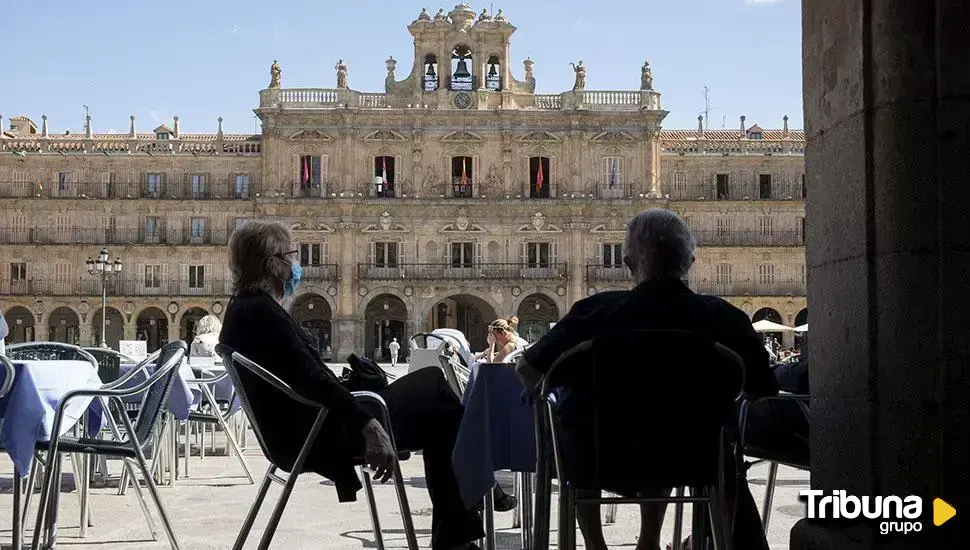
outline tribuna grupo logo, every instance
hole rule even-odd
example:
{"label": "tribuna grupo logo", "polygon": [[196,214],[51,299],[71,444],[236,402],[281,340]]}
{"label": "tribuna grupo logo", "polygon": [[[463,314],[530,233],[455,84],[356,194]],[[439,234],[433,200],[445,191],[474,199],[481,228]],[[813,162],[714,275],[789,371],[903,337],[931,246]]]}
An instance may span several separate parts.
{"label": "tribuna grupo logo", "polygon": [[[802,490],[799,495],[807,501],[807,516],[811,519],[843,519],[852,520],[863,518],[879,521],[879,530],[881,534],[898,533],[908,534],[921,532],[923,528],[921,517],[923,513],[923,499],[918,496],[854,496],[841,489],[828,494],[820,490]],[[941,525],[945,520],[938,523],[934,518],[935,525]],[[934,513],[938,503],[934,502]],[[943,502],[940,498],[935,500]]]}

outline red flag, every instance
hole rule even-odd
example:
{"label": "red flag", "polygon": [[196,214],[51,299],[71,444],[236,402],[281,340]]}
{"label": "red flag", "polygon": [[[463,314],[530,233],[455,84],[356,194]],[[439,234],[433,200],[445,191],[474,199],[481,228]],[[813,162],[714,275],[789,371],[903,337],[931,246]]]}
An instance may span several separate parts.
{"label": "red flag", "polygon": [[536,187],[537,191],[541,192],[544,182],[544,178],[542,164],[542,160],[540,157],[538,160],[538,170],[536,180]]}
{"label": "red flag", "polygon": [[304,155],[302,165],[302,183],[305,184],[310,183],[309,157]]}
{"label": "red flag", "polygon": [[382,182],[385,189],[387,188],[388,182],[386,162],[386,156],[382,156]]}
{"label": "red flag", "polygon": [[462,184],[463,186],[467,186],[467,181],[466,162],[466,158],[463,157],[462,164]]}

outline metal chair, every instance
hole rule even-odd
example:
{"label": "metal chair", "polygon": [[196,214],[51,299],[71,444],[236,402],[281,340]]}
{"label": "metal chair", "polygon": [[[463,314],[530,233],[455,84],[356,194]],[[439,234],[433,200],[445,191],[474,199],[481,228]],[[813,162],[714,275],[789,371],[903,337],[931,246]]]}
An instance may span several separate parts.
{"label": "metal chair", "polygon": [[[22,547],[22,537],[23,533],[22,524],[23,519],[22,514],[23,499],[22,494],[23,488],[22,481],[14,471],[13,482],[13,500],[12,539],[12,550],[20,550]],[[6,396],[11,390],[15,380],[16,372],[12,363],[5,355],[0,355],[0,365],[3,369],[3,379],[0,385],[0,399]]]}
{"label": "metal chair", "polygon": [[[767,462],[769,467],[766,483],[762,512],[762,521],[765,532],[767,533],[773,502],[773,496],[776,486],[778,466],[783,465],[805,471],[810,471],[810,465],[801,457],[786,456],[773,452],[748,446],[745,439],[746,423],[751,401],[744,399],[741,404],[739,418],[740,449],[742,454],[757,459],[744,464],[745,469],[749,469],[755,465]],[[810,401],[810,395],[781,392],[777,395],[763,398],[756,401],[772,401],[795,402],[806,418],[810,418],[808,405]]]}
{"label": "metal chair", "polygon": [[[258,490],[257,495],[233,546],[233,550],[242,550],[272,482],[282,485],[283,489],[258,545],[258,550],[265,550],[269,548],[291,493],[322,427],[329,411],[319,403],[305,398],[273,374],[229,347],[219,344],[216,349],[220,355],[238,393],[243,407],[259,443],[270,464]],[[277,473],[279,469],[270,457],[249,399],[239,376],[242,371],[249,373],[293,400],[317,410],[316,418],[294,463],[292,470],[285,478]],[[418,548],[412,519],[398,460],[394,467],[393,476],[409,550],[414,550]],[[379,412],[378,418],[390,437],[392,445],[397,449],[386,405],[380,396],[371,392],[353,392],[354,396],[363,403],[371,406]],[[362,466],[360,471],[364,481],[364,487],[370,511],[377,550],[385,550],[370,475]],[[407,458],[407,453],[398,453],[399,459]]]}
{"label": "metal chair", "polygon": [[[706,541],[706,524],[709,519],[714,550],[730,549],[731,524],[725,499],[725,461],[728,451],[724,428],[734,423],[734,404],[744,385],[743,363],[730,350],[690,332],[677,330],[629,330],[601,336],[580,344],[559,358],[542,380],[538,401],[548,426],[556,474],[560,486],[559,549],[575,549],[575,509],[577,505],[675,503],[674,545],[679,545],[683,505],[694,504],[694,541]],[[575,461],[577,449],[564,449],[562,419],[563,407],[575,408],[571,417],[583,416],[584,427],[572,429],[589,430],[591,454],[581,468]],[[660,454],[651,471],[629,472],[630,456],[657,456],[656,445],[678,450],[668,457]],[[672,488],[677,490],[675,496],[577,497],[577,490],[611,490],[631,494],[655,494]],[[628,437],[611,437],[602,433],[601,426],[635,425],[642,428]],[[582,367],[582,386],[568,384],[571,374]],[[547,526],[549,510],[542,510],[543,520]],[[557,388],[570,392],[564,401]],[[682,487],[690,487],[690,496],[683,496]],[[539,480],[540,487],[549,487],[548,480]],[[705,407],[707,414],[698,414],[697,407]],[[652,350],[645,362],[644,349]]]}
{"label": "metal chair", "polygon": [[84,347],[82,349],[92,355],[98,361],[99,367],[99,376],[103,382],[107,383],[115,380],[120,377],[120,367],[122,363],[138,363],[135,360],[111,348],[93,347]]}
{"label": "metal chair", "polygon": [[[236,412],[231,409],[232,398],[229,406],[223,411],[220,407],[211,389],[213,385],[227,378],[229,374],[228,370],[213,376],[208,376],[200,369],[193,369],[203,398],[208,405],[210,412],[193,411],[189,413],[188,422],[203,424],[203,430],[205,425],[217,425],[221,427],[225,434],[229,446],[234,452],[250,483],[254,485],[255,481],[241,448],[228,422]],[[187,423],[185,432],[184,449],[185,471],[188,472],[188,464],[191,451],[189,440],[189,427]],[[201,452],[204,453],[204,442],[203,440]]]}
{"label": "metal chair", "polygon": [[[155,371],[147,380],[131,388],[117,389],[121,384],[121,380],[95,390],[77,390],[69,392],[59,402],[53,425],[50,442],[38,442],[36,449],[47,453],[47,469],[41,494],[33,539],[32,548],[38,548],[46,517],[50,513],[45,536],[48,544],[52,546],[56,540],[56,515],[59,486],[54,485],[60,476],[60,453],[79,453],[121,458],[133,479],[135,462],[142,474],[149,492],[157,508],[171,546],[177,550],[179,545],[166,512],[161,502],[144,454],[145,448],[150,441],[160,414],[168,398],[180,364],[187,350],[187,345],[182,340],[166,344],[160,351]],[[123,411],[120,398],[143,393],[144,397],[141,410],[134,426],[126,414],[120,414],[128,438],[124,441],[111,421],[109,425],[115,433],[115,440],[109,440],[81,437],[65,437],[59,435],[66,404],[72,399],[83,397],[99,398],[108,405],[115,404],[119,411]],[[157,531],[137,481],[133,485],[154,539],[157,540]]]}

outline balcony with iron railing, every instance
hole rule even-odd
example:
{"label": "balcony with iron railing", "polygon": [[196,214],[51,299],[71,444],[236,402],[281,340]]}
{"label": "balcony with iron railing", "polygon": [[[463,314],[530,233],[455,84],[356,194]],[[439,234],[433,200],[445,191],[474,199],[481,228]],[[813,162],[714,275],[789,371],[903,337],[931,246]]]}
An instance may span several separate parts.
{"label": "balcony with iron railing", "polygon": [[[135,275],[106,281],[107,295],[131,297],[156,296],[227,296],[231,294],[231,281],[227,279],[202,278],[201,280],[157,279],[146,280]],[[8,279],[0,280],[0,295],[23,296],[101,296],[101,281],[93,278],[71,279],[28,278],[14,281]]]}
{"label": "balcony with iron railing", "polygon": [[563,280],[567,277],[567,263],[540,263],[535,264],[515,263],[486,263],[457,265],[448,263],[401,263],[394,265],[366,263],[358,264],[358,278],[362,280],[385,280],[469,281]]}
{"label": "balcony with iron railing", "polygon": [[302,279],[309,281],[335,281],[339,280],[339,268],[338,264],[321,264],[319,265],[314,265],[302,266]]}
{"label": "balcony with iron railing", "polygon": [[801,230],[774,230],[770,231],[750,230],[701,230],[692,232],[698,246],[804,246],[804,236]]}
{"label": "balcony with iron railing", "polygon": [[804,201],[802,184],[798,183],[773,183],[768,193],[763,196],[757,182],[746,184],[744,189],[736,183],[719,191],[716,183],[691,184],[666,182],[661,187],[663,193],[671,200],[686,200],[690,201],[701,200],[742,201],[760,200],[781,201]]}
{"label": "balcony with iron railing", "polygon": [[[761,283],[762,282],[744,281],[733,281],[729,283],[712,281],[696,281],[687,283],[695,292],[721,296],[804,296],[806,292],[806,286],[804,282],[785,280],[780,280]],[[592,285],[623,286],[632,287],[635,283],[631,273],[626,267],[612,266],[605,266],[597,264],[586,264],[586,282]]]}
{"label": "balcony with iron railing", "polygon": [[153,244],[170,245],[226,245],[232,232],[229,228],[195,227],[167,227],[163,224],[151,229],[144,227],[126,227],[103,229],[95,229],[83,227],[0,227],[0,244],[63,245],[129,245],[138,244],[149,245]]}
{"label": "balcony with iron railing", "polygon": [[244,200],[256,198],[258,186],[253,178],[247,184],[227,183],[208,183],[202,186],[188,184],[162,183],[158,184],[138,183],[70,182],[62,186],[56,181],[42,181],[22,182],[0,181],[0,198],[52,198],[75,199],[153,199],[176,200]]}

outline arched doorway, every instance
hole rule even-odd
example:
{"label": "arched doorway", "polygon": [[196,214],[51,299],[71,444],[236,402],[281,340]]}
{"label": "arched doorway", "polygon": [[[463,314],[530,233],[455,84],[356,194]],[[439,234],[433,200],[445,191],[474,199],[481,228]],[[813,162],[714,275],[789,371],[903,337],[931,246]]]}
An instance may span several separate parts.
{"label": "arched doorway", "polygon": [[140,312],[136,320],[136,340],[143,340],[147,342],[147,352],[151,353],[157,350],[163,345],[168,342],[168,321],[163,311],[155,307],[148,307]]}
{"label": "arched doorway", "polygon": [[443,328],[457,329],[463,333],[474,351],[483,351],[487,346],[487,325],[498,317],[493,307],[482,299],[471,295],[462,294],[448,297],[440,301],[431,308],[428,318],[428,330]]}
{"label": "arched doorway", "polygon": [[[807,341],[808,331],[804,332],[796,332],[794,338],[794,347],[799,350],[801,350]],[[808,322],[808,308],[804,308],[796,314],[794,321],[795,327],[807,324]]]}
{"label": "arched doorway", "polygon": [[795,326],[797,327],[808,323],[808,309],[804,308],[796,314],[794,321]]}
{"label": "arched doorway", "polygon": [[558,321],[560,314],[557,306],[549,297],[537,292],[525,298],[520,304],[516,314],[519,319],[518,334],[532,344],[537,341],[550,329],[550,324]]}
{"label": "arched doorway", "polygon": [[316,294],[308,294],[298,298],[292,307],[291,314],[294,320],[313,337],[323,359],[328,360],[332,359],[332,312],[328,302],[322,297]]}
{"label": "arched doorway", "polygon": [[[752,323],[757,322],[762,320],[766,320],[780,324],[783,324],[781,314],[773,308],[769,308],[765,307],[756,311],[752,317]],[[762,334],[762,340],[773,339],[780,346],[784,336],[781,332],[767,332]]]}
{"label": "arched doorway", "polygon": [[35,341],[35,319],[32,313],[24,307],[16,306],[7,311],[4,315],[6,321],[9,328],[9,332],[5,339],[7,344]]}
{"label": "arched doorway", "polygon": [[401,299],[391,294],[380,294],[370,301],[365,310],[365,354],[379,360],[390,361],[390,353],[386,346],[396,337],[402,348],[407,349],[406,343],[407,339],[406,327],[408,316],[407,307]]}
{"label": "arched doorway", "polygon": [[[119,349],[119,341],[123,339],[124,329],[124,321],[121,313],[117,309],[110,307],[106,308],[107,313],[105,323],[106,342],[109,347],[116,350]],[[101,341],[101,331],[102,325],[101,312],[99,309],[92,317],[91,323],[93,339],[92,344],[99,345]]]}
{"label": "arched doorway", "polygon": [[180,323],[180,339],[188,343],[191,343],[195,336],[195,327],[202,318],[209,314],[204,308],[194,307],[186,311],[182,317]]}
{"label": "arched doorway", "polygon": [[55,342],[60,342],[75,345],[79,345],[79,319],[77,314],[71,309],[67,307],[59,307],[52,311],[48,319],[48,331],[47,340]]}

